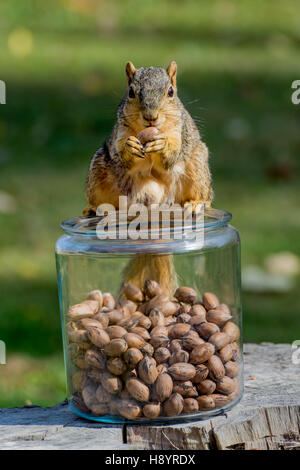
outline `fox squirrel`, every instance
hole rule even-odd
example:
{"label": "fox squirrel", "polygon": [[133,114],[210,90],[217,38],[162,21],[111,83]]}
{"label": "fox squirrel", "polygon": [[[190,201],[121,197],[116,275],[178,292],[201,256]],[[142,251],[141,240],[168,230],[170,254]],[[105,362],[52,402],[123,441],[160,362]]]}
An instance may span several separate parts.
{"label": "fox squirrel", "polygon": [[[176,84],[177,64],[173,60],[166,70],[160,67],[135,68],[131,62],[126,63],[127,87],[126,96],[119,105],[116,123],[110,136],[92,158],[87,178],[86,193],[88,204],[83,214],[87,216],[96,213],[97,207],[103,203],[110,203],[118,210],[119,196],[128,196],[128,204],[139,203],[146,205],[168,203],[176,203],[182,206],[186,203],[204,203],[210,207],[213,195],[208,159],[208,149],[201,139],[196,124],[178,97]],[[127,279],[141,286],[147,277],[165,285],[166,291],[170,289],[171,279],[175,277],[171,256],[138,255],[129,265],[125,275]],[[136,136],[148,126],[158,129],[153,140],[143,145]]]}

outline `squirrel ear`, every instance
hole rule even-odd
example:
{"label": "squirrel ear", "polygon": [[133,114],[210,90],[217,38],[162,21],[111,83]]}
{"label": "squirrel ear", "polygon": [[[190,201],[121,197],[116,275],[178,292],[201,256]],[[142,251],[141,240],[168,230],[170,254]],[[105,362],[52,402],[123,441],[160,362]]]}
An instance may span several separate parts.
{"label": "squirrel ear", "polygon": [[169,65],[167,69],[167,72],[170,78],[171,82],[173,86],[176,86],[176,79],[177,69],[177,65],[175,61],[172,61]]}
{"label": "squirrel ear", "polygon": [[131,81],[136,71],[136,70],[132,62],[128,61],[126,65],[126,69],[127,79],[128,84],[130,84]]}

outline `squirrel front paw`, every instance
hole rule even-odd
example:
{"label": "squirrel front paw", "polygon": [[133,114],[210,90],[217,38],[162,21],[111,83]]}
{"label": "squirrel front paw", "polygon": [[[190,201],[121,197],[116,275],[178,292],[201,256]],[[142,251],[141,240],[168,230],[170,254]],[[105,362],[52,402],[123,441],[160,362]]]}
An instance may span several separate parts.
{"label": "squirrel front paw", "polygon": [[165,150],[167,146],[167,138],[164,133],[163,135],[162,133],[157,135],[153,138],[153,140],[145,144],[144,148],[144,152],[147,153],[163,153]]}
{"label": "squirrel front paw", "polygon": [[145,156],[143,145],[141,143],[135,136],[129,136],[126,141],[125,144],[124,153],[125,159],[129,160],[133,158],[133,157],[144,158]]}
{"label": "squirrel front paw", "polygon": [[196,216],[201,214],[201,212],[205,206],[204,202],[199,200],[189,200],[184,203],[184,216],[187,218],[192,216]]}

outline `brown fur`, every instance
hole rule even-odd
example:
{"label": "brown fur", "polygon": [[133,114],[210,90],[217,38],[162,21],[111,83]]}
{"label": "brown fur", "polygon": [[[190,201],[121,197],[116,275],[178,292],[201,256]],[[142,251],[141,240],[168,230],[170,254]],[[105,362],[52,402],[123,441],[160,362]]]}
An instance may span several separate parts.
{"label": "brown fur", "polygon": [[[111,203],[117,208],[119,195],[127,195],[129,204],[138,202],[147,205],[154,203],[178,203],[183,205],[187,202],[202,202],[209,206],[213,197],[208,159],[208,151],[191,116],[184,107],[177,95],[176,75],[177,67],[175,62],[171,62],[167,70],[152,67],[136,69],[129,61],[126,68],[128,86],[126,95],[118,109],[117,121],[110,136],[103,146],[96,153],[91,162],[87,182],[86,192],[88,204],[84,212],[85,215],[96,212],[98,206],[103,203]],[[168,288],[173,283],[169,280],[175,276],[170,257],[164,257],[159,268],[159,256],[158,263],[146,258],[147,266],[137,258],[136,263],[126,271],[131,273],[129,277],[134,278],[141,283],[147,278],[151,277],[151,265],[153,279],[161,278]],[[155,125],[160,132],[157,138],[143,148],[135,136],[148,125]],[[173,87],[174,95],[169,98],[168,91]],[[134,97],[129,96],[130,87],[134,93]]]}

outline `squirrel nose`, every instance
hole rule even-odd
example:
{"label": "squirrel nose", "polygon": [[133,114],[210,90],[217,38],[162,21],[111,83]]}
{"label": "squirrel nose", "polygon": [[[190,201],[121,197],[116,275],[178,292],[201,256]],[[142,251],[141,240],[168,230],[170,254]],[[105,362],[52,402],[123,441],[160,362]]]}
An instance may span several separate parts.
{"label": "squirrel nose", "polygon": [[154,116],[155,115],[149,116],[150,115],[145,116],[145,114],[143,117],[145,121],[149,122],[150,123],[155,123],[153,122],[157,121],[158,117],[158,115]]}

